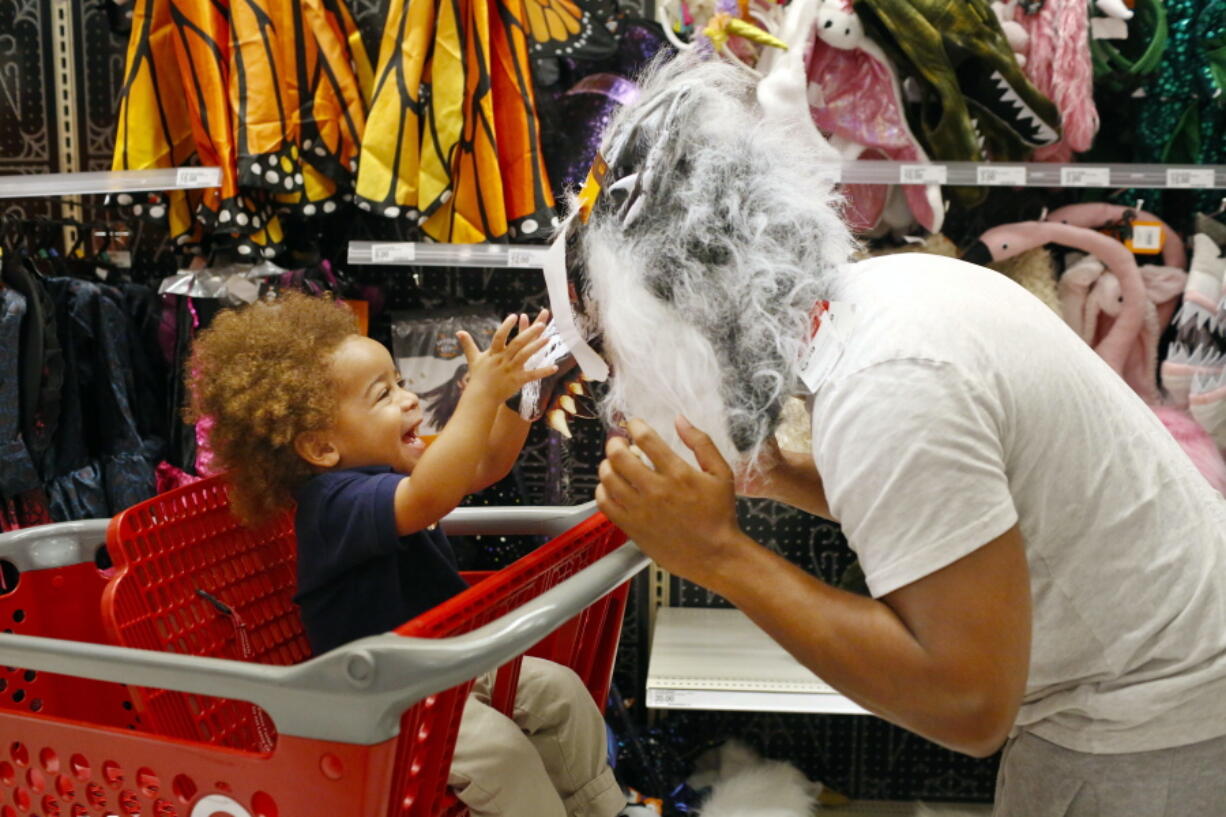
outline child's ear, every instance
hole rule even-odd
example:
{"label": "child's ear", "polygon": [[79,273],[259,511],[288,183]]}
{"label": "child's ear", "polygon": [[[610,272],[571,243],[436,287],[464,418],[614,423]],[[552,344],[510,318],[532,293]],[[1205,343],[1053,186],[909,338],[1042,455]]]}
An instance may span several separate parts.
{"label": "child's ear", "polygon": [[333,468],[339,461],[339,452],[325,432],[319,431],[310,431],[301,433],[294,438],[293,445],[296,453],[304,460],[311,465],[320,468]]}

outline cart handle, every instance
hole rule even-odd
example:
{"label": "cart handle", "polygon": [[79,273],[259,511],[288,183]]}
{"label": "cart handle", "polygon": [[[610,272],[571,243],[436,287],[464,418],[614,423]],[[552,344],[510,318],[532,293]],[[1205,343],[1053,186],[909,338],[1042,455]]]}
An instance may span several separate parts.
{"label": "cart handle", "polygon": [[[20,572],[60,567],[94,560],[97,549],[106,541],[110,518],[95,518],[42,525],[0,534],[0,558],[14,564]],[[596,513],[596,504],[593,500],[583,504],[572,506],[506,506],[457,508],[441,520],[442,530],[451,535],[533,535],[558,536]]]}
{"label": "cart handle", "polygon": [[0,559],[11,562],[22,572],[43,569],[61,567],[94,560],[96,551],[106,540],[109,518],[97,518],[40,525],[0,534]]}
{"label": "cart handle", "polygon": [[650,560],[630,541],[524,605],[476,630],[453,638],[427,639],[404,637],[389,633],[363,638],[296,665],[276,666],[34,636],[0,633],[0,664],[114,682],[243,700],[257,704],[271,715],[280,734],[361,745],[377,744],[398,735],[402,712],[420,700],[501,666],[528,650],[557,628],[646,567]]}

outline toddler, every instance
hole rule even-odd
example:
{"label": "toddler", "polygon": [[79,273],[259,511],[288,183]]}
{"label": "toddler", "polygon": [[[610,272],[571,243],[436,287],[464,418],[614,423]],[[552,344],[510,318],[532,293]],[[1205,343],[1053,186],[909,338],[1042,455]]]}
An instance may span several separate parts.
{"label": "toddler", "polygon": [[[468,382],[449,421],[427,449],[417,434],[424,413],[418,396],[405,389],[386,347],[358,333],[353,314],[330,299],[293,294],[220,314],[195,342],[191,365],[189,418],[214,417],[211,441],[217,459],[231,472],[233,510],[252,525],[296,501],[295,527],[298,543],[298,602],[311,648],[318,654],[358,638],[390,630],[465,589],[451,547],[436,523],[468,495],[499,480],[510,471],[527,435],[528,423],[504,405],[524,384],[553,373],[555,367],[526,371],[526,363],[544,344],[545,312],[531,325],[525,316],[506,318],[483,353],[466,332],[458,336],[468,362]],[[448,782],[475,817],[612,817],[626,802],[607,762],[604,723],[586,688],[572,670],[542,659],[524,658],[512,720],[488,705],[493,673],[479,679],[464,709]]]}

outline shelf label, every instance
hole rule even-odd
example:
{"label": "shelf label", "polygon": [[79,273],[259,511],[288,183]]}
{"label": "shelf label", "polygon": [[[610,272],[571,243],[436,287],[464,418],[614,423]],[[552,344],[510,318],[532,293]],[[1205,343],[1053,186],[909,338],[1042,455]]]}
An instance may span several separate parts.
{"label": "shelf label", "polygon": [[1124,242],[1126,247],[1133,253],[1153,255],[1161,254],[1165,239],[1162,222],[1136,220],[1131,223],[1131,237]]}
{"label": "shelf label", "polygon": [[976,169],[977,184],[985,186],[1025,186],[1027,179],[1026,167],[979,165]]}
{"label": "shelf label", "polygon": [[220,168],[203,168],[183,167],[177,169],[175,185],[178,188],[189,188],[212,187],[220,185]]}
{"label": "shelf label", "polygon": [[537,268],[541,267],[543,262],[539,257],[537,253],[531,250],[521,249],[509,249],[507,253],[507,266],[513,268]]}
{"label": "shelf label", "polygon": [[1079,167],[1062,167],[1060,171],[1061,185],[1067,187],[1110,187],[1110,169],[1105,167]]}
{"label": "shelf label", "polygon": [[1168,168],[1166,172],[1166,185],[1170,188],[1211,188],[1215,186],[1215,174],[1213,168]]}
{"label": "shelf label", "polygon": [[900,184],[947,184],[947,169],[946,165],[926,164],[900,166]]}
{"label": "shelf label", "polygon": [[400,263],[411,262],[415,260],[415,246],[411,243],[400,242],[400,243],[371,244],[371,263]]}

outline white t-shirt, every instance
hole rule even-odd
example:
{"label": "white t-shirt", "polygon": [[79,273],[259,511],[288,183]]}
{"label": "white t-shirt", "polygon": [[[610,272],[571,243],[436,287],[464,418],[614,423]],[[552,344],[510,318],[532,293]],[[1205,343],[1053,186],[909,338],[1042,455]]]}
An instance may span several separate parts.
{"label": "white t-shirt", "polygon": [[852,264],[838,279],[832,297],[855,305],[855,324],[845,349],[812,399],[814,457],[832,510],[862,564],[871,593],[877,598],[944,567],[992,540],[1017,523],[1025,543],[1033,600],[1033,635],[1029,679],[1016,727],[1080,752],[1111,753],[1153,750],[1226,735],[1226,501],[1211,488],[1153,413],[1101,359],[1040,301],[1003,276],[977,266],[932,255],[908,254]]}

